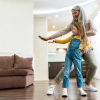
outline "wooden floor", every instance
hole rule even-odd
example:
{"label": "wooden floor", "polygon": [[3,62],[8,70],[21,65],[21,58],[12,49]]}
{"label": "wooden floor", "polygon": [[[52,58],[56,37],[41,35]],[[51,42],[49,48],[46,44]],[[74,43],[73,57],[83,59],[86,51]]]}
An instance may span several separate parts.
{"label": "wooden floor", "polygon": [[[48,87],[52,82],[53,81],[51,78],[49,82],[35,82],[34,85],[32,85],[26,88],[27,89],[22,88],[18,89],[12,89],[0,90],[0,100],[100,100],[100,91],[96,92],[89,92],[88,90],[87,95],[88,96],[81,96],[78,94],[78,90],[76,84],[76,80],[75,78],[71,78],[69,84],[68,94],[69,96],[65,98],[64,98],[60,95],[62,95],[62,83],[58,84],[56,87],[53,95],[46,95],[46,90],[47,92]],[[100,89],[100,80],[93,80],[92,84],[93,86],[98,88],[99,91]]]}

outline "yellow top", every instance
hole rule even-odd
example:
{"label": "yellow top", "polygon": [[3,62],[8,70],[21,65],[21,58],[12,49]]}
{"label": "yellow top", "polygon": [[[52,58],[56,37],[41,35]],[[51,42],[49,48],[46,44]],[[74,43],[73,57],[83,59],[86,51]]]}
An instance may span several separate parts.
{"label": "yellow top", "polygon": [[[69,42],[68,47],[69,49],[69,45],[73,35],[71,35],[71,36],[63,40],[58,40],[56,39],[55,43],[57,43],[64,44]],[[80,50],[83,50],[83,39],[79,47]],[[90,43],[88,41],[87,45],[89,49],[92,47]],[[80,37],[79,36],[75,36],[72,38],[80,39]]]}

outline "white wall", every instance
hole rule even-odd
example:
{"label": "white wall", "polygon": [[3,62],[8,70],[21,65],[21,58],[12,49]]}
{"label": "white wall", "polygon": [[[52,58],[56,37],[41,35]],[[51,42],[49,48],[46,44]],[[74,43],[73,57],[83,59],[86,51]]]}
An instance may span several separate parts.
{"label": "white wall", "polygon": [[0,0],[0,52],[21,53],[33,53],[33,0]]}
{"label": "white wall", "polygon": [[47,46],[47,42],[45,41],[43,41],[37,37],[40,35],[46,37],[47,35],[47,18],[43,17],[44,18],[40,17],[42,18],[37,17],[37,19],[35,16],[34,23],[34,62],[35,66],[34,64],[35,72],[35,81],[45,81],[43,80],[47,81],[48,79],[48,61]]}
{"label": "white wall", "polygon": [[97,63],[97,66],[98,68],[96,72],[95,77],[96,79],[100,79],[100,10],[97,15],[93,18],[93,20],[96,26],[97,30],[97,34],[96,35],[92,37],[92,45],[94,49],[93,51],[94,51]]}

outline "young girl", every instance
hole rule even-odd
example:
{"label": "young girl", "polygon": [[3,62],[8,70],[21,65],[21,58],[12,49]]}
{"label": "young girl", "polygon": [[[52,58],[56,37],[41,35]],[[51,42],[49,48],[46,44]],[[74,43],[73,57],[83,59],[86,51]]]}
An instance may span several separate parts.
{"label": "young girl", "polygon": [[72,31],[73,35],[72,35],[66,39],[64,40],[54,40],[51,42],[48,43],[54,43],[52,42],[64,44],[70,42],[68,45],[68,50],[66,54],[65,61],[64,70],[63,79],[63,83],[62,87],[64,88],[63,91],[62,97],[63,96],[68,96],[67,91],[67,89],[69,85],[69,79],[70,71],[72,63],[73,62],[74,64],[76,76],[77,84],[77,86],[79,90],[79,94],[82,95],[87,95],[87,93],[82,89],[83,85],[83,78],[81,72],[81,59],[80,50],[83,50],[85,46],[89,45],[91,46],[89,43],[86,35],[84,26],[82,22],[77,22],[73,23],[71,27],[72,27]]}

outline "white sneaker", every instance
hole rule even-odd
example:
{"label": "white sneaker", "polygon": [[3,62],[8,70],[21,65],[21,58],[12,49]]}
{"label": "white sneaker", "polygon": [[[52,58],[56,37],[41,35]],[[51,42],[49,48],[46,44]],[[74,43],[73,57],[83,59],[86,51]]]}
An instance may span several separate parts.
{"label": "white sneaker", "polygon": [[99,90],[98,89],[94,87],[90,84],[91,85],[87,85],[85,86],[84,84],[84,90],[95,91],[95,92]]}
{"label": "white sneaker", "polygon": [[87,94],[81,87],[79,90],[79,95],[84,96],[88,95]]}
{"label": "white sneaker", "polygon": [[62,97],[67,97],[68,96],[67,89],[63,89]]}
{"label": "white sneaker", "polygon": [[50,85],[47,91],[47,94],[53,94],[54,92],[55,85]]}

